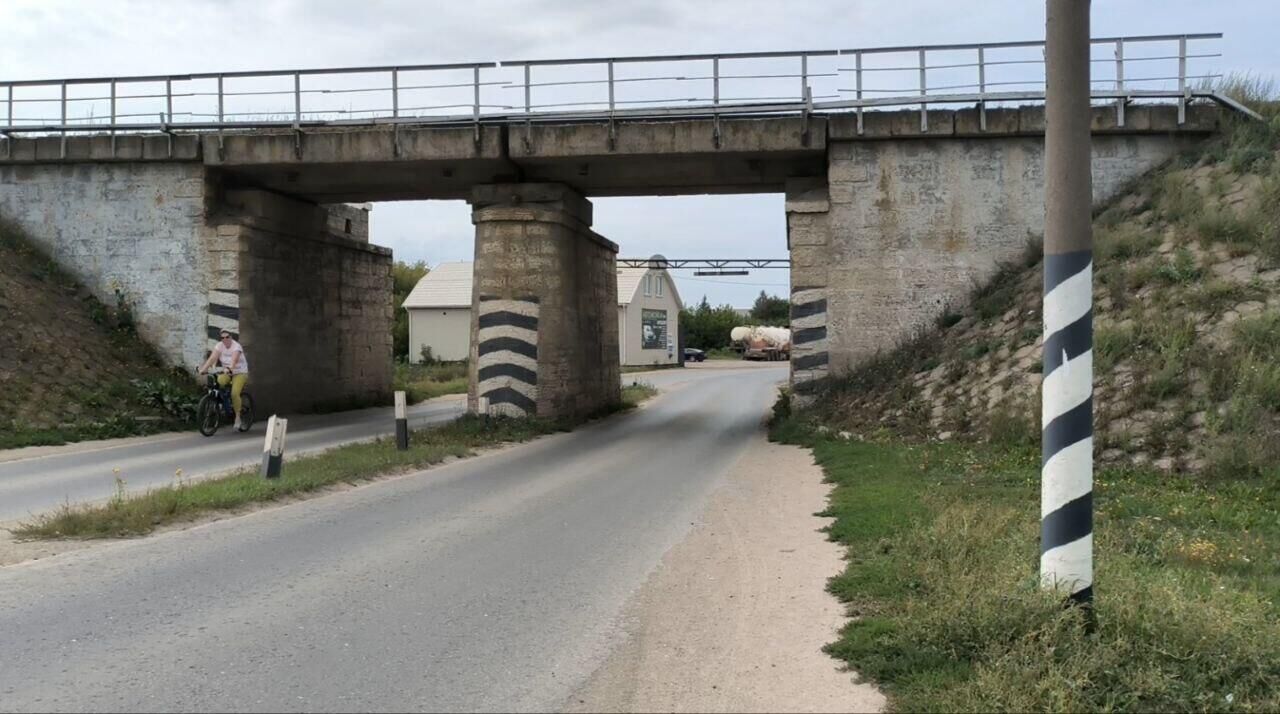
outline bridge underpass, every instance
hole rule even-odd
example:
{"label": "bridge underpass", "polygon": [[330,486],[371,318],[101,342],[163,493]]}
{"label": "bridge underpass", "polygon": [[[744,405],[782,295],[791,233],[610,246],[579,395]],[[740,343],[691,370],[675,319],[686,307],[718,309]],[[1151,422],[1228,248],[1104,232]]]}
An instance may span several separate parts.
{"label": "bridge underpass", "polygon": [[[877,111],[871,102],[821,108],[811,100],[795,105],[607,116],[528,115],[465,123],[424,119],[293,126],[164,126],[165,133],[91,134],[81,125],[16,128],[11,118],[0,154],[0,207],[101,296],[122,284],[135,299],[141,330],[175,362],[194,365],[205,352],[210,331],[232,326],[264,369],[255,371],[255,392],[271,410],[382,399],[390,384],[390,254],[367,243],[361,219],[341,202],[465,198],[471,202],[476,232],[470,404],[548,416],[585,413],[617,397],[617,335],[610,331],[616,246],[592,230],[592,196],[785,193],[794,325],[816,338],[793,351],[792,381],[800,395],[923,327],[1042,233],[1044,108],[987,106],[982,94],[973,108],[940,111],[929,104],[974,102],[971,96],[921,94],[898,98],[898,105],[922,101],[920,109]],[[1181,92],[1173,105],[1118,104],[1094,108],[1094,199],[1106,200],[1131,180],[1217,128],[1223,110]]]}

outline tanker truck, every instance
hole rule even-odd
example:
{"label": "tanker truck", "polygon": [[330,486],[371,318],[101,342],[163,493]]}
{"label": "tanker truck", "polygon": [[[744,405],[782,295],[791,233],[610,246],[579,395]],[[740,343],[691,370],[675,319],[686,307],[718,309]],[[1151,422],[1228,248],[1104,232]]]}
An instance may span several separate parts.
{"label": "tanker truck", "polygon": [[775,361],[789,359],[791,346],[791,334],[789,329],[780,327],[754,326],[739,326],[732,329],[730,336],[735,349],[741,352],[743,359]]}

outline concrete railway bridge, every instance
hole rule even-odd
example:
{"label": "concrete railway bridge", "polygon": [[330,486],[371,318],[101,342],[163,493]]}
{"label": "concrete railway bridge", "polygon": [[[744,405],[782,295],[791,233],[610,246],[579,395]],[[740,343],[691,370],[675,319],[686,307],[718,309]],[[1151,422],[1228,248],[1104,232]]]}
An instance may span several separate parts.
{"label": "concrete railway bridge", "polygon": [[[254,362],[255,393],[272,411],[385,399],[391,383],[391,253],[368,242],[367,213],[348,203],[416,199],[468,199],[473,209],[475,248],[470,405],[553,417],[590,411],[618,396],[615,244],[592,230],[593,196],[784,193],[795,335],[791,379],[800,395],[924,326],[1043,232],[1043,42],[1033,41],[976,45],[596,59],[0,82],[0,214],[16,222],[104,300],[121,290],[132,302],[142,331],[173,363],[195,365],[224,326],[239,333]],[[1093,165],[1095,200],[1104,201],[1136,177],[1212,131],[1238,105],[1202,87],[1219,34],[1095,39]]]}

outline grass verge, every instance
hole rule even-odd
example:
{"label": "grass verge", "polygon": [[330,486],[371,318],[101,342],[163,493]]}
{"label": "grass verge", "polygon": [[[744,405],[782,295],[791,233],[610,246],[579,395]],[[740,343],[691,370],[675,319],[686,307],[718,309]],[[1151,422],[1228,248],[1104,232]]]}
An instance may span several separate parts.
{"label": "grass verge", "polygon": [[850,547],[847,570],[830,581],[829,589],[848,605],[852,620],[827,651],[885,687],[894,709],[908,711],[1036,711],[1040,710],[1276,711],[1280,704],[1280,555],[1279,482],[1274,478],[1237,480],[1184,478],[1137,470],[1101,471],[1096,481],[1097,632],[1087,634],[1079,616],[1037,588],[1039,455],[1030,450],[959,445],[845,441],[821,437],[798,417],[784,417],[773,425],[774,439],[810,446],[835,487],[830,500],[831,538]]}
{"label": "grass verge", "polygon": [[395,391],[405,391],[408,402],[414,404],[428,399],[451,394],[465,394],[468,388],[467,363],[463,362],[437,362],[429,364],[419,364],[399,363],[395,364],[394,387]]}
{"label": "grass verge", "polygon": [[[160,526],[191,519],[211,512],[232,510],[253,503],[269,502],[312,492],[340,483],[354,484],[368,479],[422,469],[452,457],[472,456],[479,448],[526,441],[553,432],[570,430],[578,422],[539,419],[485,418],[468,415],[442,426],[413,431],[409,450],[399,451],[391,438],[343,446],[318,454],[287,459],[281,479],[265,480],[256,469],[247,469],[219,478],[184,483],[180,473],[175,474],[175,484],[132,495],[126,494],[127,474],[117,474],[117,494],[107,504],[98,506],[67,506],[13,528],[12,533],[19,539],[84,539],[144,536]],[[623,388],[621,403],[591,417],[598,417],[630,408],[657,392],[651,385],[638,384]]]}
{"label": "grass verge", "polygon": [[628,408],[633,407],[646,400],[656,395],[659,391],[652,384],[641,382],[635,382],[622,388],[621,397],[624,408]]}

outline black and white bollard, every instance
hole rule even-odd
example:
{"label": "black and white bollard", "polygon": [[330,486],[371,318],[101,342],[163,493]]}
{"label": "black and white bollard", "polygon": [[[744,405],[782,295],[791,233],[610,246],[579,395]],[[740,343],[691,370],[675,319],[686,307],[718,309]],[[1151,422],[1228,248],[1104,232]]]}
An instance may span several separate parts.
{"label": "black and white bollard", "polygon": [[403,391],[396,391],[394,395],[395,401],[396,443],[397,449],[402,451],[409,449],[409,434],[407,420],[406,393]]}
{"label": "black and white bollard", "polygon": [[1093,596],[1092,492],[1093,470],[1092,395],[1092,293],[1090,49],[1089,0],[1047,0],[1046,29],[1046,212],[1044,251],[1042,435],[1042,529],[1040,571],[1042,587],[1064,594],[1070,602],[1091,607]]}
{"label": "black and white bollard", "polygon": [[271,479],[281,477],[287,427],[287,419],[273,415],[268,419],[264,447],[261,473],[263,477]]}

